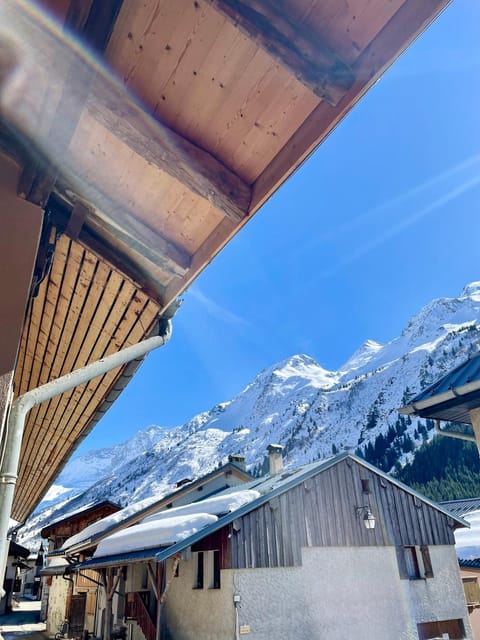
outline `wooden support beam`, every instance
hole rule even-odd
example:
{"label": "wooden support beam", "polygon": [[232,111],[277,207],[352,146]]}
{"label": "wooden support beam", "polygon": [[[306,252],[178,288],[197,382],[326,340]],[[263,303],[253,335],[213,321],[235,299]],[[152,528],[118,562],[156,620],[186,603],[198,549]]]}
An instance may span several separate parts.
{"label": "wooden support beam", "polygon": [[[148,578],[150,585],[151,588],[154,594],[155,599],[158,601],[159,597],[159,593],[157,587],[157,577],[156,572],[152,567],[151,563],[147,563],[146,566]],[[157,566],[155,563],[155,570]]]}
{"label": "wooden support beam", "polygon": [[318,96],[335,107],[354,82],[354,75],[350,67],[325,45],[321,43],[318,36],[308,30],[305,26],[291,23],[277,3],[271,0],[206,0],[218,11],[230,20],[252,40],[283,66],[290,70],[294,76]]}
{"label": "wooden support beam", "polygon": [[104,82],[97,82],[85,105],[93,118],[118,138],[137,154],[162,171],[176,179],[194,193],[205,199],[236,223],[240,222],[246,217],[251,198],[251,188],[237,175],[209,153],[189,141],[149,115],[127,97],[124,91],[110,87],[106,90]]}

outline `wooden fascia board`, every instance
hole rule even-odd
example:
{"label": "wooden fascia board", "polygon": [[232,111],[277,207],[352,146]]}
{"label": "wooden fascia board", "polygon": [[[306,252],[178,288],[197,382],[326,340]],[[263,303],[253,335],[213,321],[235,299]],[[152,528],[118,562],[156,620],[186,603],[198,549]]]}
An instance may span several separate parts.
{"label": "wooden fascia board", "polygon": [[182,279],[173,281],[166,289],[164,295],[164,301],[167,306],[192,283],[192,282],[211,262],[226,244],[235,234],[239,230],[240,226],[235,224],[229,219],[225,217],[217,226],[192,257],[192,262],[191,266]]}
{"label": "wooden fascia board", "polygon": [[228,19],[250,39],[269,54],[273,59],[291,72],[302,83],[318,96],[333,106],[337,105],[354,82],[354,74],[351,68],[323,43],[318,36],[309,30],[307,26],[292,23],[281,9],[277,8],[276,3],[269,0],[207,0],[216,10]]}
{"label": "wooden fascia board", "polygon": [[86,107],[92,117],[137,154],[162,171],[168,174],[186,187],[192,192],[209,202],[235,223],[239,223],[246,217],[251,199],[251,187],[236,174],[209,153],[175,132],[159,120],[152,117],[132,102],[122,90],[106,91],[103,83],[97,83],[86,103]]}
{"label": "wooden fascia board", "polygon": [[316,148],[333,130],[356,103],[374,85],[377,80],[396,59],[420,34],[448,4],[452,0],[407,0],[359,57],[353,66],[355,82],[335,109],[325,102],[320,103],[254,183],[250,214],[256,212],[278,188],[308,157]]}

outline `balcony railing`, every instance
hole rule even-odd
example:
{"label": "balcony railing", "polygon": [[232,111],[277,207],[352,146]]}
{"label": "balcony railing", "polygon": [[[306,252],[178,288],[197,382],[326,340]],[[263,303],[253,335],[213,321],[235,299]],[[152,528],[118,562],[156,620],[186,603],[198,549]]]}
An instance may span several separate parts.
{"label": "balcony railing", "polygon": [[155,625],[145,604],[141,594],[137,592],[127,592],[125,600],[125,617],[136,620],[137,624],[139,625],[146,640],[156,640],[156,630]]}

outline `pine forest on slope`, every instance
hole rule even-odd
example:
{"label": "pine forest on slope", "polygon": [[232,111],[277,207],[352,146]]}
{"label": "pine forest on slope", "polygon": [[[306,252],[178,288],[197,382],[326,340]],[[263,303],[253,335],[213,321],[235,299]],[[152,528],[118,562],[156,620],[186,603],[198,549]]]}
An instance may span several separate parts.
{"label": "pine forest on slope", "polygon": [[[296,355],[261,372],[246,388],[231,399],[197,415],[183,425],[171,428],[152,426],[122,445],[90,452],[69,462],[44,500],[20,532],[20,538],[26,546],[42,526],[91,503],[106,499],[125,505],[150,497],[155,498],[172,490],[179,479],[199,477],[226,460],[229,454],[243,453],[249,470],[258,474],[265,470],[265,450],[269,443],[278,443],[284,446],[285,467],[293,468],[310,461],[326,457],[348,448],[385,470],[395,474],[420,488],[441,477],[431,462],[431,476],[417,481],[414,466],[401,467],[412,460],[414,451],[420,448],[424,457],[433,433],[433,423],[398,415],[398,409],[420,390],[477,351],[480,334],[480,281],[466,286],[459,297],[435,299],[411,319],[398,337],[383,345],[372,340],[366,341],[338,371],[327,371],[307,355]],[[432,446],[464,451],[449,438],[447,443]],[[473,457],[462,453],[462,467]],[[480,493],[480,488],[476,485],[469,490]]]}

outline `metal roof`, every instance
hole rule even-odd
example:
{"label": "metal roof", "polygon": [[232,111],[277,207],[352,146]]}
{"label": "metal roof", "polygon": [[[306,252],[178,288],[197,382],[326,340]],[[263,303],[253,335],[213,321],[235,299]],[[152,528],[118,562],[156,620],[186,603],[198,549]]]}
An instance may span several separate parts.
{"label": "metal roof", "polygon": [[461,568],[476,568],[480,569],[480,558],[476,558],[474,559],[459,559],[458,561]]}
{"label": "metal roof", "polygon": [[400,413],[438,420],[472,424],[469,412],[473,409],[480,407],[480,353],[465,361],[418,394],[404,407],[400,409]]}
{"label": "metal roof", "polygon": [[446,509],[452,514],[456,516],[462,517],[473,511],[480,510],[480,497],[475,498],[463,499],[458,500],[448,501],[443,501],[439,504]]}
{"label": "metal roof", "polygon": [[30,550],[15,541],[11,540],[9,542],[9,548],[8,555],[18,557],[27,558],[30,554]]}
{"label": "metal roof", "polygon": [[[451,513],[440,505],[432,501],[358,457],[349,453],[343,453],[324,460],[306,465],[293,472],[286,472],[279,476],[269,476],[247,483],[243,488],[254,488],[262,494],[259,498],[220,518],[214,523],[208,526],[189,537],[172,545],[162,548],[156,555],[157,562],[161,562],[182,551],[229,524],[238,518],[252,511],[310,478],[329,469],[347,458],[351,459],[405,491],[454,520],[459,526],[469,528],[469,524],[461,518]],[[105,566],[106,562],[113,564],[110,560],[113,556],[109,557],[105,556],[91,559],[80,565],[80,568]],[[124,553],[121,558],[130,557],[128,553]]]}

